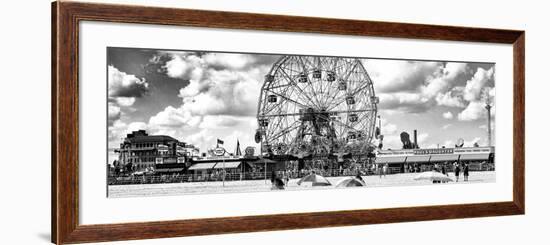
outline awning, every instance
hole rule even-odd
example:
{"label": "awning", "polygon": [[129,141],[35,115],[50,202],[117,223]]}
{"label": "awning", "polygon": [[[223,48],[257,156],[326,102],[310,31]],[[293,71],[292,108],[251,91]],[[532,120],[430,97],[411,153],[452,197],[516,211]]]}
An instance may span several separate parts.
{"label": "awning", "polygon": [[157,169],[154,171],[158,173],[169,172],[180,172],[184,169],[182,168],[167,168],[163,169]]}
{"label": "awning", "polygon": [[259,164],[276,164],[280,162],[269,159],[265,158],[261,158],[253,161],[249,161],[250,164],[258,165]]}
{"label": "awning", "polygon": [[227,169],[232,168],[236,168],[242,163],[240,162],[228,162],[222,163],[224,162],[218,162],[218,164],[213,168],[216,169],[221,169],[225,168]]}
{"label": "awning", "polygon": [[387,164],[398,163],[404,163],[405,161],[406,156],[395,156],[393,157],[377,157],[375,161],[375,163],[382,164],[389,163]]}
{"label": "awning", "polygon": [[406,160],[407,163],[416,163],[425,162],[429,162],[430,160],[431,155],[422,155],[420,156],[408,156]]}
{"label": "awning", "polygon": [[468,160],[483,160],[487,161],[489,157],[489,153],[479,153],[475,154],[464,154],[460,155],[460,159],[461,161]]}
{"label": "awning", "polygon": [[211,163],[198,163],[191,166],[188,170],[206,170],[214,168],[217,163],[218,162],[215,162]]}
{"label": "awning", "polygon": [[434,155],[431,155],[430,162],[435,162],[452,161],[457,161],[459,156],[458,154],[438,154]]}

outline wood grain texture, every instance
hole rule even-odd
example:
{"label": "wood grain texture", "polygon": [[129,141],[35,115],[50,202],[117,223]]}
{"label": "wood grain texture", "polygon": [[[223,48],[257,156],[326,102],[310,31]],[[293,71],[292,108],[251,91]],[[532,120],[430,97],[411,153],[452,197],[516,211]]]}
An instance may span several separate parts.
{"label": "wood grain texture", "polygon": [[[198,235],[340,226],[417,221],[521,214],[525,213],[524,138],[524,72],[525,35],[522,31],[381,22],[273,15],[191,10],[135,6],[96,4],[60,1],[52,4],[52,158],[52,242],[57,244],[155,238]],[[269,215],[119,224],[97,225],[79,225],[78,186],[79,113],[78,92],[78,22],[84,20],[203,27],[328,34],[421,39],[512,44],[514,61],[514,109],[513,200],[508,202],[487,203],[380,209]]]}
{"label": "wood grain texture", "polygon": [[523,32],[513,44],[513,77],[514,75],[513,82],[514,91],[513,98],[513,125],[514,129],[513,136],[513,198],[514,202],[521,211],[522,214],[525,213],[525,61],[525,33]]}
{"label": "wood grain texture", "polygon": [[57,214],[57,185],[57,145],[57,91],[56,92],[57,84],[57,39],[54,37],[57,37],[57,8],[56,10],[57,3],[53,2],[51,10],[51,86],[51,152],[52,150],[51,159],[51,234],[51,241],[55,243],[57,238],[57,218],[56,220]]}

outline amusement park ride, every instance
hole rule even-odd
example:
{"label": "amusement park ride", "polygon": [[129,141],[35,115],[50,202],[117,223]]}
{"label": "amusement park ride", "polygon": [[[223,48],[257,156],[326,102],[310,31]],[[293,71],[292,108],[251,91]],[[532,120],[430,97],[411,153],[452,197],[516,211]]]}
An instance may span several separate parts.
{"label": "amusement park ride", "polygon": [[261,144],[262,155],[279,160],[298,160],[299,168],[303,168],[305,164],[311,163],[320,164],[324,166],[333,166],[342,164],[346,158],[354,162],[369,157],[376,147],[372,142],[374,138],[379,138],[380,129],[376,127],[378,99],[375,95],[372,81],[362,63],[359,59],[351,58],[299,56],[285,56],[276,61],[266,76],[261,91],[257,114],[258,126],[255,137],[256,142]]}

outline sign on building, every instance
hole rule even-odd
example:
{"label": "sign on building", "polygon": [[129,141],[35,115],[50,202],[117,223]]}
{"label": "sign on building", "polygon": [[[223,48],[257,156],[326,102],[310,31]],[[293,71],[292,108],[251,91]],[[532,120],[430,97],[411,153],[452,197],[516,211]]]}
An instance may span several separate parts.
{"label": "sign on building", "polygon": [[249,157],[254,155],[255,151],[255,148],[251,146],[247,147],[245,149],[245,156]]}
{"label": "sign on building", "polygon": [[436,148],[432,149],[420,149],[414,150],[414,154],[417,155],[437,154],[452,154],[454,153],[454,149],[452,148]]}
{"label": "sign on building", "polygon": [[214,149],[213,152],[216,156],[223,156],[225,153],[226,152],[224,148],[222,147],[218,147]]}
{"label": "sign on building", "polygon": [[156,158],[155,161],[156,164],[163,164],[163,158]]}

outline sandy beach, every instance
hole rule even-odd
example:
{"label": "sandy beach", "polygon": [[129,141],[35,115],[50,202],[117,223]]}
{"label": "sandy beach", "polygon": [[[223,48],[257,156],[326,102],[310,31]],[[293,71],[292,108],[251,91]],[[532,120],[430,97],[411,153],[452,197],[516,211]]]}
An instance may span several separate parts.
{"label": "sandy beach", "polygon": [[[165,196],[177,195],[206,194],[245,192],[271,191],[271,182],[268,180],[247,180],[245,181],[227,181],[224,183],[220,181],[214,182],[195,182],[181,183],[159,184],[125,185],[112,185],[108,186],[108,194],[109,198],[128,197]],[[403,174],[397,174],[387,175],[381,178],[378,176],[361,176],[368,186],[364,187],[353,187],[356,188],[394,187],[399,186],[426,185],[432,185],[431,181],[423,180],[417,181],[413,179],[419,173],[405,173]],[[464,182],[462,174],[458,182],[451,182],[440,184],[443,185],[463,184],[476,183],[493,183],[496,179],[495,171],[488,171],[484,172],[470,172],[469,182]],[[297,185],[298,179],[291,179],[285,188],[285,191],[298,190],[305,190],[313,188],[318,189],[331,189],[335,186],[311,187],[311,183],[305,183],[301,185]],[[334,185],[344,178],[348,177],[328,177],[327,179]],[[449,174],[450,177],[454,179],[453,175]]]}

